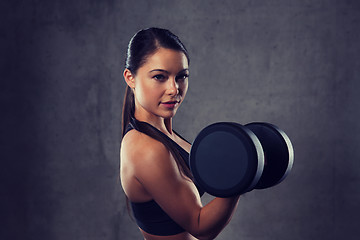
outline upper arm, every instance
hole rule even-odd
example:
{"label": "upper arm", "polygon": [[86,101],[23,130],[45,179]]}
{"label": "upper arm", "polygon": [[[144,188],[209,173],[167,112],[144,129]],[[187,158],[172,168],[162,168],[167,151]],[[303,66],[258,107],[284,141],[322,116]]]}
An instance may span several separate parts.
{"label": "upper arm", "polygon": [[196,232],[198,227],[198,218],[202,207],[199,194],[193,182],[180,173],[180,171],[173,157],[163,144],[153,139],[145,139],[147,143],[139,144],[137,145],[141,147],[135,149],[130,156],[133,160],[134,168],[134,174],[137,179],[151,196],[172,219],[189,232],[192,233]]}

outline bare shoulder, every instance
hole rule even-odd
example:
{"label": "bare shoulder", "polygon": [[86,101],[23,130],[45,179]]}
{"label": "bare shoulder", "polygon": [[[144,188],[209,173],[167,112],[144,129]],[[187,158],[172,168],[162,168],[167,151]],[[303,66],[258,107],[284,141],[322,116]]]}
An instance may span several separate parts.
{"label": "bare shoulder", "polygon": [[120,174],[122,186],[127,196],[133,201],[147,201],[153,198],[151,191],[149,191],[149,185],[156,185],[155,182],[159,182],[159,177],[164,179],[169,177],[175,170],[174,161],[171,161],[172,156],[162,143],[145,134],[133,129],[126,134],[121,142],[120,157]]}
{"label": "bare shoulder", "polygon": [[171,156],[167,148],[160,142],[154,139],[149,136],[134,129],[128,132],[125,136],[122,141],[121,148],[121,157],[129,163],[137,165],[141,163],[142,167],[148,163],[153,164],[160,163],[164,161],[169,162],[168,160]]}

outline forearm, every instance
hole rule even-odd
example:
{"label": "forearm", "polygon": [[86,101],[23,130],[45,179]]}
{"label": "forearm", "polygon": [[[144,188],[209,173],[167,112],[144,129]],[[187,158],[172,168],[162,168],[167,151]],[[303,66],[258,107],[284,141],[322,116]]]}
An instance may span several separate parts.
{"label": "forearm", "polygon": [[229,198],[215,198],[202,208],[200,211],[198,219],[198,237],[201,239],[211,239],[215,238],[228,223],[237,207],[239,196]]}

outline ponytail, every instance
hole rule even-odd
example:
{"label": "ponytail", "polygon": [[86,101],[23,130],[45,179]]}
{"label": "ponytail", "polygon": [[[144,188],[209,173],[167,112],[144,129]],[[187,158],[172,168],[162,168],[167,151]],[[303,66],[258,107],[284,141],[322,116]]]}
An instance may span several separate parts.
{"label": "ponytail", "polygon": [[129,123],[131,118],[134,118],[135,109],[134,96],[132,89],[128,86],[127,85],[125,92],[122,111],[122,135],[121,133],[122,138],[123,138],[126,132],[126,129]]}

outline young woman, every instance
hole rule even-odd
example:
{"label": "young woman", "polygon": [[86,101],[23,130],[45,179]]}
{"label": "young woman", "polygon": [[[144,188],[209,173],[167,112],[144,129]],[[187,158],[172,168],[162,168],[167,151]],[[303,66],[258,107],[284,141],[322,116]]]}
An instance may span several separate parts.
{"label": "young woman", "polygon": [[174,240],[201,239],[213,239],[218,235],[230,220],[238,202],[239,196],[228,198],[215,198],[203,207],[200,197],[204,193],[195,184],[188,166],[189,151],[192,145],[173,130],[172,120],[185,97],[188,87],[189,65],[189,57],[186,49],[177,36],[165,29],[149,28],[138,32],[130,41],[127,54],[126,65],[123,75],[127,85],[123,108],[121,152],[120,156],[121,162],[120,172],[122,187],[130,203],[132,211],[141,232],[145,239],[170,239]]}

